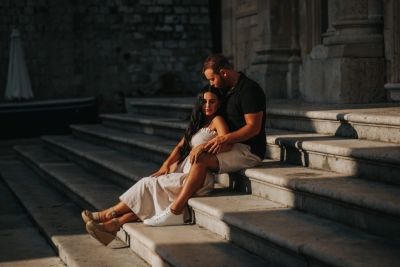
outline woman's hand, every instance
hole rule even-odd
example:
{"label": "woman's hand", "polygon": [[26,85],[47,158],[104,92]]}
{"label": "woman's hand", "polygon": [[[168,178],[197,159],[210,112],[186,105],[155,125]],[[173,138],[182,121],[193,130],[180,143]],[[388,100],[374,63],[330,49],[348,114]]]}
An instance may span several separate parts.
{"label": "woman's hand", "polygon": [[190,162],[192,164],[197,163],[198,156],[204,151],[204,145],[202,144],[200,145],[199,145],[192,149],[190,153],[189,152]]}
{"label": "woman's hand", "polygon": [[169,164],[164,163],[159,170],[155,173],[149,176],[152,177],[156,178],[162,175],[164,175],[168,174],[170,169],[168,165]]}

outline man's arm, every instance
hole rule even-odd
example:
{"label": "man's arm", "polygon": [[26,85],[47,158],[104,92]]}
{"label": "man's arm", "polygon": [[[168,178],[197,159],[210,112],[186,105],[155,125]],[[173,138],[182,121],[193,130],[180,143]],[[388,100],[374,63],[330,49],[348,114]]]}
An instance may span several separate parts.
{"label": "man's arm", "polygon": [[224,148],[227,144],[240,142],[245,141],[251,138],[259,133],[262,125],[263,111],[258,111],[260,112],[245,114],[244,116],[246,123],[246,125],[236,131],[227,134],[222,136],[219,136],[211,140],[205,145],[205,149],[208,149],[208,153],[212,154],[216,154],[224,150]]}

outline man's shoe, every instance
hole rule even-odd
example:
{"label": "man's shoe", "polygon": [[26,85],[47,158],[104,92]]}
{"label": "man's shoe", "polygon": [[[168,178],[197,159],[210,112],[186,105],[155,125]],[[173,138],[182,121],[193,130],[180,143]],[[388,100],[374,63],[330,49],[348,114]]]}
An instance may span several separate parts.
{"label": "man's shoe", "polygon": [[184,225],[183,214],[177,215],[173,214],[170,209],[170,207],[167,208],[167,209],[160,213],[152,217],[153,218],[145,219],[143,222],[144,224],[154,226],[165,226],[180,225]]}

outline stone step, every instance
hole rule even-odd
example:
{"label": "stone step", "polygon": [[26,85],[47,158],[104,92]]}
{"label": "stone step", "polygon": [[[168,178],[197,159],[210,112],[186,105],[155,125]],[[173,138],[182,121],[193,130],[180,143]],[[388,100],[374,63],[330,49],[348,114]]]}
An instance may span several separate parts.
{"label": "stone step", "polygon": [[149,99],[136,99],[129,102],[130,107],[128,109],[128,113],[134,113],[146,115],[150,115],[154,116],[161,117],[177,118],[187,120],[189,119],[193,108],[193,104],[195,97],[190,98],[171,98],[157,99],[153,98]]}
{"label": "stone step", "polygon": [[[80,215],[81,209],[42,179],[38,175],[25,165],[19,161],[15,161],[0,164],[1,174],[3,178],[27,211],[43,235],[56,250],[61,258],[67,266],[132,266],[150,266],[138,256],[131,251],[122,240],[116,239],[110,246],[110,248],[105,248],[92,238],[88,238],[85,227]],[[63,168],[67,166],[60,161],[56,159],[51,162],[42,163],[48,167],[56,165]],[[29,236],[25,236],[25,242],[31,242]],[[56,266],[44,264],[40,266]],[[19,231],[24,231],[22,227]]]}
{"label": "stone step", "polygon": [[[283,103],[281,102],[267,101],[266,117],[266,128],[271,128],[331,135],[359,139],[363,139],[386,142],[396,143],[400,143],[400,105],[396,103],[368,104],[321,104],[294,102]],[[137,108],[132,108],[132,112],[136,113],[161,117],[174,117],[187,120],[190,116],[191,111],[194,99],[186,98],[169,98],[165,99],[143,99],[131,101],[132,107],[137,106]]]}
{"label": "stone step", "polygon": [[[57,255],[55,251],[41,234],[32,222],[24,208],[20,204],[15,196],[11,191],[2,178],[0,178],[0,208],[1,212],[0,217],[1,226],[0,231],[0,265],[3,267],[21,267],[25,266],[40,267],[44,266],[65,267],[64,263]],[[4,169],[1,167],[5,164],[14,164],[16,160],[8,161],[0,160],[0,169],[4,176]]]}
{"label": "stone step", "polygon": [[[263,164],[259,167],[242,170],[241,175],[235,174],[229,175],[225,174],[217,176],[218,182],[228,187],[235,183],[235,189],[251,193],[256,196],[262,197],[306,212],[315,214],[362,229],[368,232],[387,237],[400,239],[400,230],[398,226],[400,222],[400,188],[330,172],[305,168],[271,160],[264,160]],[[44,144],[54,152],[76,162],[84,166],[92,172],[114,181],[128,188],[133,182],[154,172],[159,168],[158,164],[147,162],[123,153],[105,147],[89,144],[68,136],[43,137]],[[125,183],[119,182],[126,180],[132,183]],[[146,164],[153,166],[148,168]]]}
{"label": "stone step", "polygon": [[133,132],[143,133],[151,135],[156,135],[171,138],[176,140],[180,140],[184,136],[185,130],[189,121],[180,119],[159,117],[137,114],[124,114],[108,114],[100,115],[100,119],[102,120],[102,124],[105,126],[123,130]]}
{"label": "stone step", "polygon": [[[267,139],[268,145],[266,157],[278,160],[284,160],[296,164],[301,164],[312,168],[328,170],[362,177],[373,180],[398,184],[400,177],[399,167],[400,159],[400,144],[365,140],[363,139],[351,139],[342,137],[272,129],[267,129]],[[154,134],[180,139],[184,131],[178,132],[177,129],[184,129],[184,122],[163,122],[163,128],[158,128],[157,123],[160,119],[148,116],[135,118],[131,116],[124,116],[119,114],[111,115],[106,119],[110,122],[113,121],[114,126],[121,129]],[[124,127],[124,125],[135,124],[135,128]],[[170,133],[176,133],[175,137]]]}
{"label": "stone step", "polygon": [[[141,223],[130,223],[123,226],[124,232],[120,231],[119,236],[130,244],[131,248],[150,263],[155,266],[154,249],[158,256],[173,266],[270,266],[257,257],[241,250],[237,247],[218,238],[215,233],[281,266],[307,266],[311,263],[315,266],[391,266],[400,259],[398,252],[400,246],[398,242],[372,236],[351,228],[320,218],[287,208],[281,204],[275,203],[255,196],[239,194],[225,189],[217,190],[209,197],[192,198],[189,203],[195,211],[196,224],[213,232],[208,232],[194,225],[168,227],[169,231],[165,231],[165,227],[154,228],[146,226]],[[59,163],[57,157],[53,158],[49,152],[42,151],[41,153],[33,153],[30,157],[43,172],[55,179],[66,180],[65,187],[70,187],[69,191],[82,196],[77,198],[91,200],[91,206],[96,206],[100,209],[112,205],[99,189],[107,190],[108,193],[121,194],[114,186],[107,186],[112,182],[97,177],[93,178],[79,166],[66,168],[69,170],[77,168],[82,172],[74,171],[73,179],[61,178],[69,175],[63,165]],[[225,253],[232,253],[226,258],[221,260]]]}
{"label": "stone step", "polygon": [[269,103],[266,110],[267,115],[266,124],[266,128],[272,128],[323,134],[359,139],[365,139],[377,141],[396,143],[400,143],[400,105],[396,103],[349,105],[315,104],[309,103]]}
{"label": "stone step", "polygon": [[73,136],[79,139],[83,140],[114,149],[123,152],[137,156],[143,159],[149,160],[157,163],[162,164],[179,142],[178,141],[158,136],[132,132],[128,132],[123,130],[110,128],[97,124],[91,125],[71,125]]}
{"label": "stone step", "polygon": [[266,158],[270,158],[276,160],[306,166],[310,168],[319,169],[357,176],[366,179],[400,185],[400,144],[357,139],[353,139],[315,134],[271,129],[266,132],[267,136],[267,147]]}
{"label": "stone step", "polygon": [[375,182],[335,173],[298,166],[266,159],[259,167],[244,169],[240,173],[218,175],[216,180],[223,185],[232,187],[236,189],[292,207],[298,210],[317,215],[364,230],[369,233],[389,238],[400,239],[400,188],[396,186]]}
{"label": "stone step", "polygon": [[69,135],[65,136],[43,136],[42,138],[44,146],[49,150],[56,154],[81,165],[91,172],[101,176],[127,188],[131,186],[143,177],[156,172],[160,168],[160,164],[144,160],[129,154],[124,153],[102,146],[80,140]]}
{"label": "stone step", "polygon": [[196,223],[224,237],[229,240],[284,266],[394,266],[400,261],[400,242],[377,237],[337,223],[298,211],[285,208],[251,195],[229,195],[217,193],[205,198],[193,198],[188,201],[193,209],[196,217]]}
{"label": "stone step", "polygon": [[[147,226],[140,222],[123,224],[123,229],[118,232],[118,237],[129,245],[131,249],[152,266],[261,266],[275,267],[267,261],[239,247],[212,233],[194,225],[187,225],[168,227],[153,227]],[[126,190],[122,187],[114,184],[108,180],[89,173],[80,166],[62,159],[41,147],[16,147],[21,158],[43,177],[83,208],[89,208],[93,210],[103,210],[117,203],[120,195]],[[81,209],[74,212],[80,217]],[[96,247],[103,247],[98,243]],[[79,223],[82,227],[82,219]],[[89,239],[98,242],[91,238]]]}
{"label": "stone step", "polygon": [[[400,144],[396,144],[358,139],[351,139],[324,135],[287,131],[283,130],[269,129],[267,132],[267,149],[266,158],[270,158],[278,161],[285,161],[289,163],[306,166],[310,168],[321,169],[356,176],[381,182],[385,182],[395,184],[400,184]],[[101,125],[71,125],[74,135],[85,140],[108,146],[129,153],[136,153],[134,147],[141,147],[137,155],[156,162],[162,163],[176,145],[178,141],[169,139],[164,139],[160,136],[143,134],[116,129],[109,128]],[[149,152],[149,149],[154,149],[155,152]]]}

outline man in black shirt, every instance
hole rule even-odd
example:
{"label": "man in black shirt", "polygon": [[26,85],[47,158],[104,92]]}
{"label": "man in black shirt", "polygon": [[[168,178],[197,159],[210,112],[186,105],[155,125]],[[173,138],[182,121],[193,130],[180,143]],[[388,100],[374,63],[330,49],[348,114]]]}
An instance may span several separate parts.
{"label": "man in black shirt", "polygon": [[[227,59],[223,55],[215,54],[208,57],[204,63],[202,71],[212,86],[218,88],[225,93],[225,98],[221,106],[223,116],[229,128],[230,133],[226,135],[217,137],[208,142],[205,146],[206,153],[202,153],[192,165],[181,192],[176,200],[166,210],[150,219],[145,220],[144,223],[149,225],[156,226],[171,225],[176,224],[176,218],[171,220],[169,218],[176,216],[181,216],[183,221],[183,217],[182,212],[189,198],[193,196],[203,185],[208,170],[220,173],[236,172],[244,168],[253,167],[259,165],[264,157],[266,149],[265,121],[266,99],[265,95],[261,87],[255,82],[244,75],[243,73],[235,71]],[[225,148],[227,144],[233,144],[231,150],[227,151]]]}

